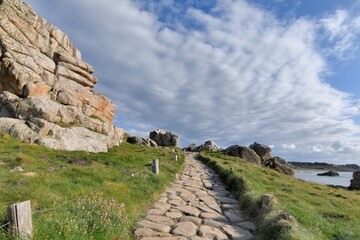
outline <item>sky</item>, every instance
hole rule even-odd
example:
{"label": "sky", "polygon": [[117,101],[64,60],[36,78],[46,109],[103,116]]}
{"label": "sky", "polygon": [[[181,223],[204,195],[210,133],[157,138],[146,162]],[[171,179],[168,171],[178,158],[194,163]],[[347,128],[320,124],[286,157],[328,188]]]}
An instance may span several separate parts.
{"label": "sky", "polygon": [[180,134],[182,147],[192,143],[200,144],[207,140],[213,140],[224,148],[234,144],[247,146],[255,141],[272,147],[274,155],[280,156],[289,161],[315,161],[342,164],[360,162],[360,1],[354,0],[180,0],[58,0],[49,1],[28,0],[37,13],[64,31],[83,55],[83,59],[94,66],[99,82],[95,88],[118,105],[114,123],[134,135],[147,136],[150,131],[160,128]]}

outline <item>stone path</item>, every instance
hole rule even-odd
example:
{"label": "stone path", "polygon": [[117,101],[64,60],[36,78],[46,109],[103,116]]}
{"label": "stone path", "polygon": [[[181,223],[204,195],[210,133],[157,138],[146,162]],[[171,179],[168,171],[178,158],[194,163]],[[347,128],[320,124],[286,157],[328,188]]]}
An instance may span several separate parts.
{"label": "stone path", "polygon": [[135,235],[138,239],[145,240],[212,240],[224,240],[228,239],[237,240],[243,240],[256,239],[256,228],[252,222],[248,221],[245,216],[240,212],[237,200],[227,191],[221,181],[215,173],[199,161],[195,160],[196,154],[190,153],[186,153],[186,163],[183,174],[161,197],[158,202],[154,204],[147,214],[146,218],[138,222],[139,228],[135,231]]}

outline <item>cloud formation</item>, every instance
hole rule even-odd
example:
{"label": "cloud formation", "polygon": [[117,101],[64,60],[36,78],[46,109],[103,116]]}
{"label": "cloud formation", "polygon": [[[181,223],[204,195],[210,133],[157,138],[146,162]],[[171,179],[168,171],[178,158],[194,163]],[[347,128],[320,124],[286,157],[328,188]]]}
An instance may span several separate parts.
{"label": "cloud formation", "polygon": [[[38,6],[39,1],[31,0],[39,11],[69,34],[89,62],[95,66],[96,74],[100,80],[98,89],[118,104],[116,123],[135,134],[144,134],[158,127],[181,134],[183,146],[192,142],[200,143],[208,139],[214,140],[224,147],[234,144],[247,145],[255,141],[276,146],[274,152],[290,160],[312,161],[317,160],[355,162],[360,151],[358,135],[360,128],[351,118],[359,113],[358,101],[346,93],[336,90],[323,80],[329,72],[325,51],[331,49],[332,53],[344,56],[355,48],[354,42],[359,36],[359,17],[350,16],[346,10],[340,10],[317,20],[301,18],[284,23],[271,14],[244,1],[227,0],[215,2],[206,6],[196,6],[196,1],[186,1],[178,8],[173,7],[178,3],[170,0],[154,1],[107,0],[101,1],[92,0],[62,1],[57,7],[55,13],[48,10],[53,3],[42,3]],[[324,31],[328,35],[326,48],[320,48],[318,40]],[[60,18],[46,16],[46,10]],[[163,9],[172,9],[166,16]]]}

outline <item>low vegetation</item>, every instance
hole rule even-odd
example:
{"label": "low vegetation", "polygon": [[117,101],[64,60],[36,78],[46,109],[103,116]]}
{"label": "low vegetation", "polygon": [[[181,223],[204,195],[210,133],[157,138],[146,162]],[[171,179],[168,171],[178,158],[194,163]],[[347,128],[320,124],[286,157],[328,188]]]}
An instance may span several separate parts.
{"label": "low vegetation", "polygon": [[[6,223],[6,209],[8,205],[27,200],[31,200],[33,213],[34,239],[132,239],[132,233],[139,218],[173,180],[175,176],[182,168],[184,161],[184,155],[178,150],[159,148],[147,148],[124,143],[112,149],[107,153],[70,152],[50,150],[40,146],[27,144],[7,135],[0,135],[0,217],[1,223]],[[160,175],[154,175],[151,170],[151,161],[155,158],[159,159],[160,165]],[[11,239],[4,230],[0,230],[0,239]],[[175,153],[180,155],[179,161],[172,160]]]}
{"label": "low vegetation", "polygon": [[[264,168],[247,162],[242,159],[225,155],[221,153],[203,153],[200,154],[200,158],[216,170],[226,182],[230,188],[239,198],[241,204],[245,211],[256,219],[259,224],[261,234],[263,239],[271,239],[332,240],[353,240],[360,239],[360,191],[349,191],[342,189],[337,189],[317,184],[295,179],[292,177],[281,174],[273,170]],[[265,213],[261,207],[261,196],[264,194],[273,194],[276,198],[276,204],[272,205],[272,211]]]}

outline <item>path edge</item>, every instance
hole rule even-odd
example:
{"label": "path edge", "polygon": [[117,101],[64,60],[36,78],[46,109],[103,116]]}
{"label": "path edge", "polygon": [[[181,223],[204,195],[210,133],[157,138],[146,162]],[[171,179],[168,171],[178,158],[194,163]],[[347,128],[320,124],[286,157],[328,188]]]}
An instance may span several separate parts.
{"label": "path edge", "polygon": [[217,173],[227,187],[230,192],[234,194],[238,201],[242,210],[248,214],[258,226],[258,232],[261,239],[268,240],[299,240],[298,226],[296,219],[291,215],[280,207],[276,200],[276,198],[270,194],[259,195],[254,192],[244,178],[236,175],[234,173],[231,169],[227,169],[222,166],[216,161],[204,156],[200,152],[196,158],[204,163]]}

